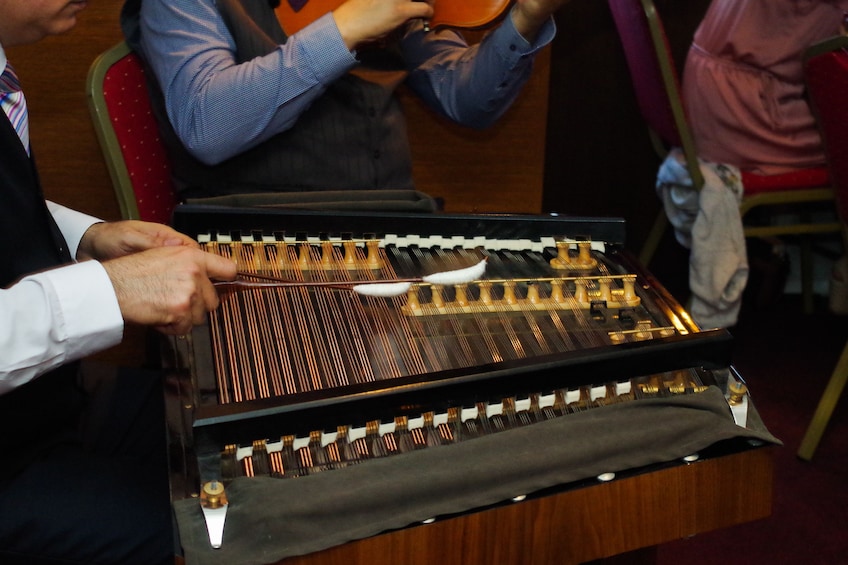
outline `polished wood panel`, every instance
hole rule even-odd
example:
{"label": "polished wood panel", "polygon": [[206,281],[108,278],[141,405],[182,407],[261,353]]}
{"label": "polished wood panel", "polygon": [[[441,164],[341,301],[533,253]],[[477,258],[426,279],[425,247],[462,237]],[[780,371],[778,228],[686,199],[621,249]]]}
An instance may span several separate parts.
{"label": "polished wood panel", "polygon": [[[461,127],[434,113],[406,91],[400,91],[409,124],[409,134],[413,160],[413,175],[418,189],[444,200],[446,212],[486,212],[540,213],[542,209],[550,63],[550,49],[545,49],[537,57],[531,77],[519,97],[503,117],[493,127],[479,131]],[[466,32],[470,42],[479,40],[481,34]]]}
{"label": "polished wood panel", "polygon": [[652,554],[638,550],[708,531],[766,517],[771,513],[773,464],[773,448],[761,448],[638,475],[398,531],[353,542],[309,555],[282,560],[279,565],[443,565],[564,565],[623,556],[615,562],[643,561]]}

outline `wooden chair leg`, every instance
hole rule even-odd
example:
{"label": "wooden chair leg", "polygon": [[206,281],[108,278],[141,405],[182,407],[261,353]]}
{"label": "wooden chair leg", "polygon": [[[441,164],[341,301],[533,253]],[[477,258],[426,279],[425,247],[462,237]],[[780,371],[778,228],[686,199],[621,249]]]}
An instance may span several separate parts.
{"label": "wooden chair leg", "polygon": [[665,210],[661,210],[652,227],[644,243],[639,255],[639,260],[642,265],[647,267],[652,259],[669,224],[668,219],[664,211]]}
{"label": "wooden chair leg", "polygon": [[808,461],[812,458],[831,416],[848,380],[848,344],[846,344],[827,385],[801,443],[797,454],[800,458]]}
{"label": "wooden chair leg", "polygon": [[804,314],[812,314],[814,310],[814,298],[813,255],[814,255],[811,237],[803,235],[800,238],[800,273],[802,296],[802,305]]}

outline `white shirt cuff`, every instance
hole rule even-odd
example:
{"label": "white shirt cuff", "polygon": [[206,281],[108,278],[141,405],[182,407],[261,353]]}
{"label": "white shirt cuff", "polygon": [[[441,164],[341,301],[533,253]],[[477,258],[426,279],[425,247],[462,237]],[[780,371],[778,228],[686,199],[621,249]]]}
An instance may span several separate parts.
{"label": "white shirt cuff", "polygon": [[123,319],[111,281],[102,265],[95,261],[85,261],[73,265],[47,271],[41,274],[45,279],[45,284],[49,284],[55,294],[62,330],[63,335],[58,337],[67,343],[67,359],[78,359],[120,343],[123,335]]}

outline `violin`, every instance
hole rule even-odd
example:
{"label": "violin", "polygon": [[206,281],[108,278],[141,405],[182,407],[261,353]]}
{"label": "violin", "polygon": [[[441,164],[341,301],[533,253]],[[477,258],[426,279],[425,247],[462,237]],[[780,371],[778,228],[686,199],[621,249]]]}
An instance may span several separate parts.
{"label": "violin", "polygon": [[[512,0],[435,0],[433,4],[434,14],[426,23],[429,29],[436,29],[448,27],[473,30],[487,27],[495,23],[504,16]],[[317,19],[340,6],[346,0],[282,0],[275,9],[277,18],[287,35],[292,35]]]}

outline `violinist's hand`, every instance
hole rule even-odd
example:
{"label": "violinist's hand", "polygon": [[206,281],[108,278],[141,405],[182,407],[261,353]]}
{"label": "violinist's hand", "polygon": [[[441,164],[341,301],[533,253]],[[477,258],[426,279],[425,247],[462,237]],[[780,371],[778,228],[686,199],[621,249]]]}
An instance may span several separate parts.
{"label": "violinist's hand", "polygon": [[425,19],[431,17],[434,10],[428,2],[413,0],[347,0],[332,13],[343,39],[349,50],[353,50],[362,44],[380,39],[398,27],[412,19]]}
{"label": "violinist's hand", "polygon": [[180,246],[197,247],[197,243],[189,237],[167,226],[161,224],[131,220],[126,221],[94,223],[85,233],[80,241],[77,252],[77,260],[93,259],[103,261],[158,247],[169,246]]}
{"label": "violinist's hand", "polygon": [[526,39],[531,43],[535,38],[538,31],[550,18],[558,9],[569,2],[569,0],[516,0],[516,4],[511,13],[512,19],[517,31]]}
{"label": "violinist's hand", "polygon": [[233,280],[236,275],[236,265],[232,260],[185,245],[173,245],[154,248],[103,262],[104,267],[113,285],[124,320],[130,323],[152,326],[166,334],[181,335],[189,332],[192,326],[203,322],[207,312],[216,308],[220,302],[212,280]]}

